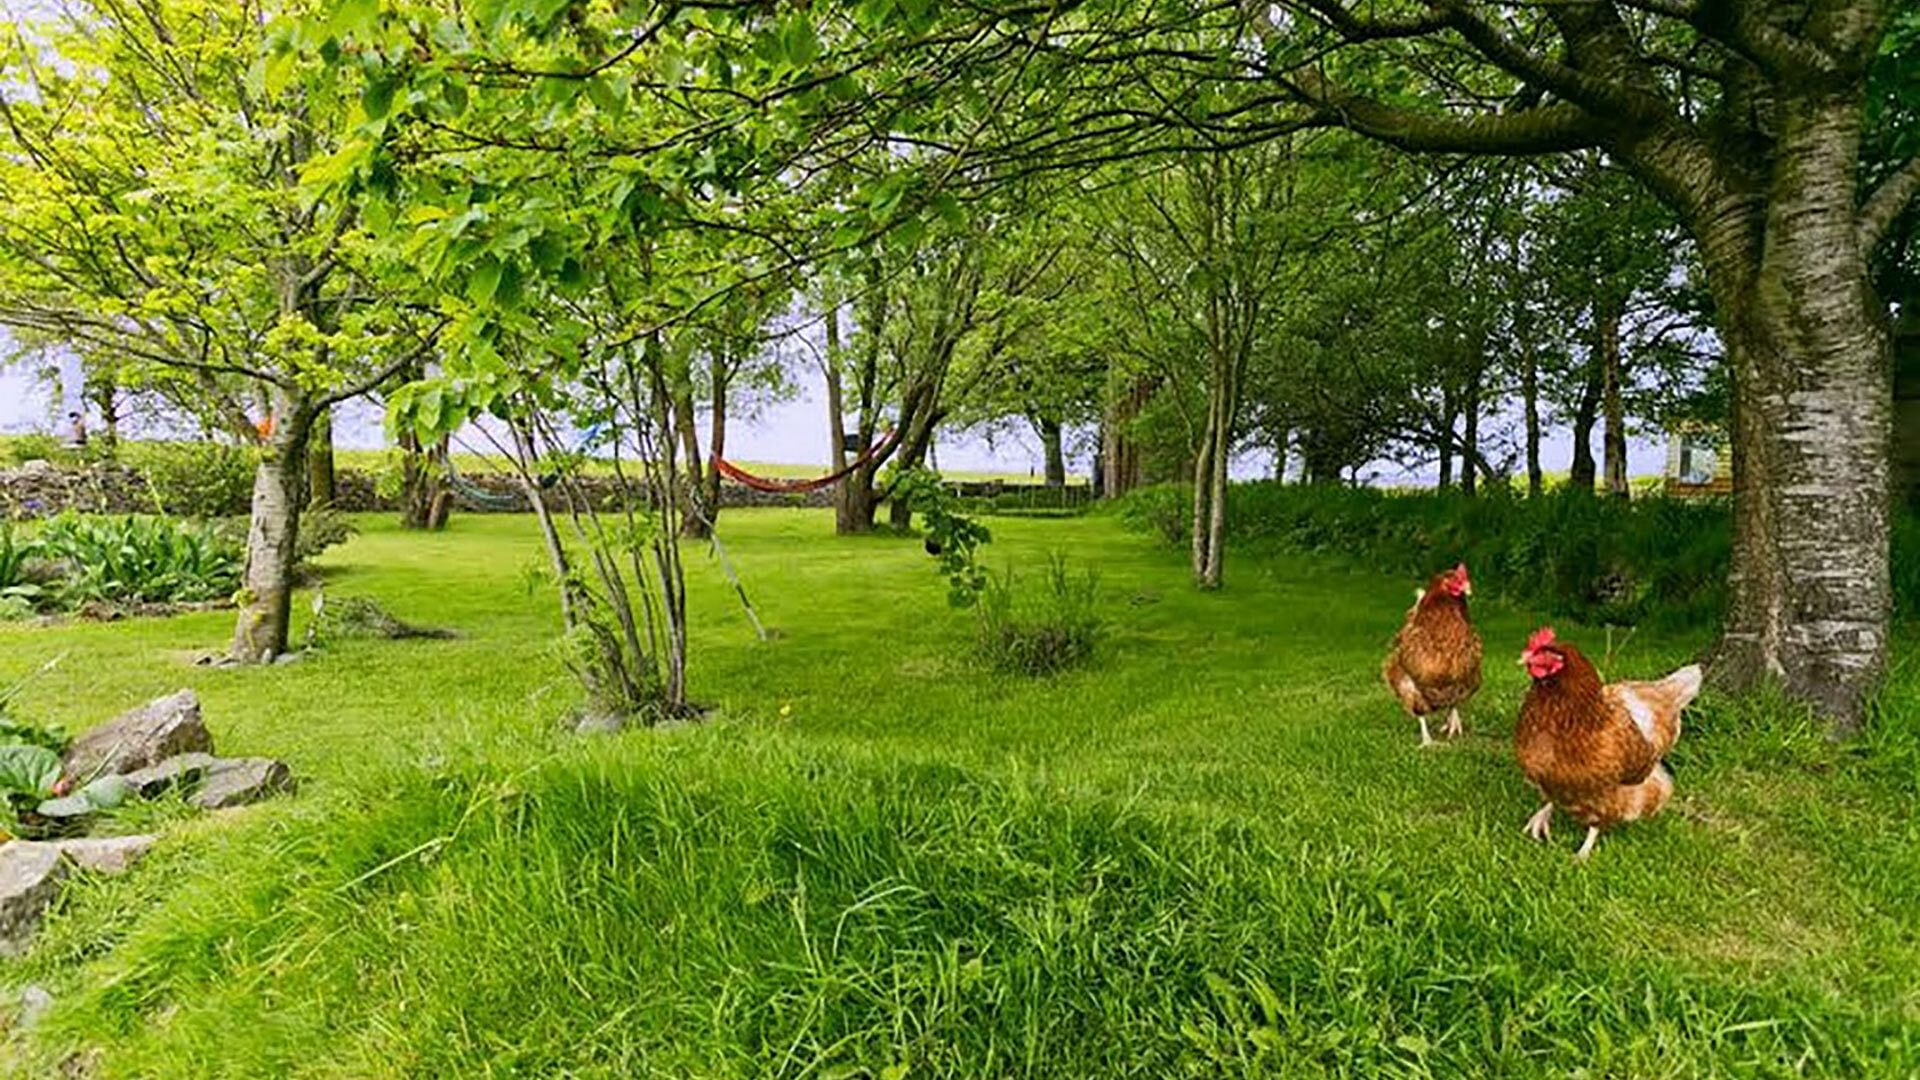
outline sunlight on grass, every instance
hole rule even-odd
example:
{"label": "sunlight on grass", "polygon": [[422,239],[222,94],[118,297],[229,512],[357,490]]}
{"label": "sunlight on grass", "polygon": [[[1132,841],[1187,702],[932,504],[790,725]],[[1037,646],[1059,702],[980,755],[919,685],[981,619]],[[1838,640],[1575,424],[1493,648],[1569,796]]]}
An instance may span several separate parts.
{"label": "sunlight on grass", "polygon": [[[592,740],[561,733],[575,690],[546,647],[558,624],[547,595],[521,584],[538,551],[527,520],[463,517],[444,535],[402,535],[382,516],[325,558],[330,592],[373,596],[401,619],[459,630],[457,641],[350,642],[292,666],[236,673],[195,669],[179,657],[221,639],[227,616],[0,630],[0,678],[65,651],[69,661],[28,688],[20,707],[73,729],[182,684],[199,690],[221,751],[284,756],[303,780],[301,795],[225,816],[170,820],[162,847],[136,875],[78,887],[8,983],[44,982],[60,1005],[19,1059],[30,1076],[84,1047],[104,1048],[99,1076],[872,1075],[903,1064],[911,1076],[1904,1075],[1920,1064],[1920,857],[1915,708],[1891,706],[1868,746],[1834,747],[1780,706],[1704,702],[1675,753],[1680,792],[1671,813],[1607,838],[1591,865],[1573,864],[1571,834],[1539,848],[1519,831],[1532,803],[1505,743],[1524,678],[1502,659],[1536,621],[1528,611],[1480,609],[1491,663],[1464,742],[1426,753],[1377,680],[1377,662],[1413,584],[1301,556],[1230,558],[1226,591],[1191,592],[1179,557],[1105,519],[997,521],[985,561],[1036,572],[1052,550],[1099,570],[1110,631],[1091,667],[1040,681],[987,673],[968,656],[972,616],[952,610],[920,544],[886,536],[834,539],[824,512],[728,512],[722,535],[776,639],[758,644],[714,563],[692,554],[695,697],[716,707],[705,725]],[[1638,633],[1613,662],[1621,676],[1662,672],[1702,642]]]}

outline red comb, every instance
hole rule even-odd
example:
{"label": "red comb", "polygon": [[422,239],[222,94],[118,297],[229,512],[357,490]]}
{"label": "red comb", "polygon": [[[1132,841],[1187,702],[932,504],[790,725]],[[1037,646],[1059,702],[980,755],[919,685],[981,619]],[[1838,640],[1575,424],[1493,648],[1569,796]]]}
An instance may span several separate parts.
{"label": "red comb", "polygon": [[1527,650],[1532,651],[1555,643],[1555,631],[1550,627],[1542,627],[1530,636],[1527,643]]}
{"label": "red comb", "polygon": [[1468,577],[1468,570],[1464,562],[1460,562],[1455,566],[1454,573],[1464,580]]}

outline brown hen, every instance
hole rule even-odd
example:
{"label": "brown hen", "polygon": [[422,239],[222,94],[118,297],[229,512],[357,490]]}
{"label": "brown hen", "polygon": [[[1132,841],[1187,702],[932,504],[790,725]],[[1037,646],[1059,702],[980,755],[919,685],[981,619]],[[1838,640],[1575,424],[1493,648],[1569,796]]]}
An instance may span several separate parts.
{"label": "brown hen", "polygon": [[1449,715],[1444,735],[1457,737],[1463,730],[1458,708],[1476,693],[1481,683],[1481,642],[1468,617],[1467,601],[1472,589],[1466,566],[1462,564],[1436,575],[1411,606],[1382,666],[1382,677],[1408,714],[1419,721],[1422,747],[1434,744],[1426,717],[1444,711]]}
{"label": "brown hen", "polygon": [[1575,858],[1586,859],[1603,830],[1659,813],[1673,792],[1673,778],[1662,760],[1680,736],[1682,711],[1700,691],[1703,671],[1695,664],[1680,669],[1658,681],[1603,684],[1595,667],[1572,645],[1557,640],[1550,627],[1533,634],[1521,658],[1533,681],[1523,703],[1515,732],[1515,751],[1524,774],[1546,801],[1527,823],[1526,832],[1539,841],[1549,838],[1552,813],[1556,805],[1589,829]]}

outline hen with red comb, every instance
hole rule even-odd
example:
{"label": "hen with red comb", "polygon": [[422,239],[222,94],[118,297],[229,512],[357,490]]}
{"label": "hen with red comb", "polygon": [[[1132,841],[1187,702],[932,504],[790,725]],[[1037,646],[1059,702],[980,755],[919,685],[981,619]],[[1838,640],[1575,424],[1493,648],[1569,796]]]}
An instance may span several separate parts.
{"label": "hen with red comb", "polygon": [[1482,645],[1468,615],[1468,600],[1473,589],[1467,568],[1463,562],[1434,576],[1425,589],[1419,590],[1382,666],[1382,678],[1408,715],[1419,721],[1422,747],[1434,744],[1427,717],[1444,711],[1449,718],[1443,733],[1451,738],[1464,732],[1458,708],[1476,693],[1480,685]]}

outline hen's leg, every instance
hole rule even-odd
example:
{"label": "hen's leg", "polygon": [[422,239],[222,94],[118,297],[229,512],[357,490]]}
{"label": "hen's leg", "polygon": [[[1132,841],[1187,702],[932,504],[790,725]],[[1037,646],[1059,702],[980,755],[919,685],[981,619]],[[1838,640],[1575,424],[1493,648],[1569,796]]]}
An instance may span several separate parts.
{"label": "hen's leg", "polygon": [[1553,803],[1548,802],[1539,809],[1526,823],[1524,830],[1530,837],[1537,841],[1544,841],[1550,838],[1550,824],[1554,807]]}
{"label": "hen's leg", "polygon": [[1464,729],[1457,707],[1450,709],[1448,722],[1442,733],[1449,738],[1457,737],[1463,734]]}
{"label": "hen's leg", "polygon": [[1597,842],[1601,830],[1595,826],[1590,826],[1586,838],[1574,857],[1578,861],[1584,861],[1589,857]]}
{"label": "hen's leg", "polygon": [[1433,746],[1435,741],[1431,735],[1426,717],[1422,715],[1418,717],[1421,731],[1421,745],[1423,748]]}

